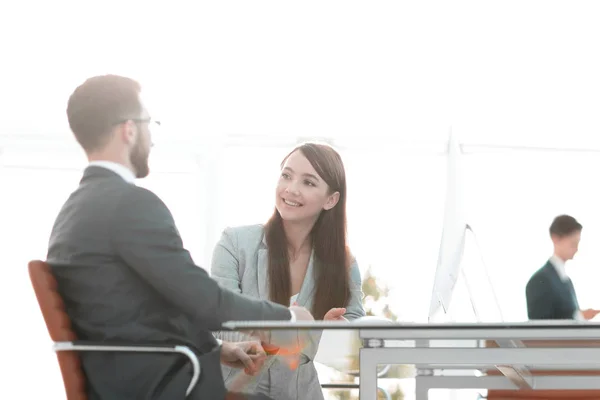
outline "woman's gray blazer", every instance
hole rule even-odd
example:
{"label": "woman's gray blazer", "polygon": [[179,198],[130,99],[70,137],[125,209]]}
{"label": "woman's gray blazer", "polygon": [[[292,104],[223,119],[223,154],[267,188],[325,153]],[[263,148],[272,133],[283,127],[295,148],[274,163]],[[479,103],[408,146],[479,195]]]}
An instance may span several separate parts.
{"label": "woman's gray blazer", "polygon": [[[223,366],[223,375],[227,386],[230,390],[263,393],[277,400],[313,400],[324,399],[313,360],[316,354],[321,335],[321,331],[272,331],[270,335],[270,343],[280,346],[291,346],[302,341],[304,344],[298,368],[294,370],[289,368],[285,361],[278,356],[269,356],[260,374],[256,377],[245,377],[243,371]],[[220,285],[233,291],[257,298],[269,299],[269,288],[267,280],[268,270],[268,253],[262,224],[225,229],[214,250],[211,265],[211,275]],[[351,297],[344,316],[350,321],[366,315],[362,303],[363,298],[361,277],[356,260],[350,267],[351,289]],[[311,255],[305,278],[296,301],[299,305],[311,310],[313,294],[316,287],[313,277],[313,255]],[[237,341],[249,340],[241,334],[233,332],[219,332],[214,335],[222,340]]]}

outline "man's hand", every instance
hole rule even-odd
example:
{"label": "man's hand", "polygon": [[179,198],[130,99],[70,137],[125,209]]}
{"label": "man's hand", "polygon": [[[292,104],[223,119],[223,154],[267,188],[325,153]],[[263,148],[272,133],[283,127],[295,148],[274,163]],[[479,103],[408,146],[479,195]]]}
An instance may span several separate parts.
{"label": "man's hand", "polygon": [[581,310],[583,316],[585,320],[590,320],[600,313],[600,310],[591,309]]}
{"label": "man's hand", "polygon": [[254,375],[260,371],[266,359],[266,354],[260,343],[251,341],[247,342],[223,342],[221,350],[221,362],[226,365],[236,368],[244,368],[245,373],[249,375]]}
{"label": "man's hand", "polygon": [[332,308],[325,314],[323,320],[326,321],[347,321],[347,319],[343,316],[346,312],[346,308]]}
{"label": "man's hand", "polygon": [[288,308],[295,314],[296,320],[297,321],[314,321],[314,317],[312,315],[306,308],[297,306],[292,306]]}

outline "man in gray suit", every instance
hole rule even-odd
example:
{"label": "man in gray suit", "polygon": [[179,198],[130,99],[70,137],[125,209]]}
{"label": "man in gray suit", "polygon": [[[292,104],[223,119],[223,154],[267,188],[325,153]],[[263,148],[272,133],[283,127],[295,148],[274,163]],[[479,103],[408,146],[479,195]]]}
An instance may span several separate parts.
{"label": "man in gray suit", "polygon": [[[155,194],[134,184],[135,178],[142,178],[149,174],[148,157],[152,146],[150,126],[153,122],[140,97],[140,85],[132,79],[113,75],[92,77],[77,88],[68,101],[67,114],[71,129],[90,161],[77,188],[68,199],[57,216],[50,238],[47,259],[55,276],[75,331],[81,340],[104,341],[180,343],[190,346],[200,357],[202,371],[199,382],[188,399],[223,399],[226,395],[219,363],[244,368],[250,373],[258,371],[265,354],[258,343],[224,343],[220,347],[210,332],[222,329],[222,323],[229,320],[312,320],[310,313],[302,308],[288,308],[271,302],[255,300],[221,288],[203,269],[197,266],[184,248],[170,211]],[[90,399],[183,399],[191,377],[191,366],[184,357],[167,354],[119,353],[90,353],[82,353],[82,365],[87,378]]]}

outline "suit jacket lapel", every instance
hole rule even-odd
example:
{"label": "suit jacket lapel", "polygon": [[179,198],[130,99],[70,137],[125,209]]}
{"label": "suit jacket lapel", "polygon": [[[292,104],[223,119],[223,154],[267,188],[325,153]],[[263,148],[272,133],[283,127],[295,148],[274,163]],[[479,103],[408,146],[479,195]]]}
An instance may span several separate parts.
{"label": "suit jacket lapel", "polygon": [[558,283],[559,287],[564,288],[567,298],[571,300],[575,308],[579,309],[578,301],[574,287],[570,278],[565,281],[562,280],[558,274],[554,266],[549,260],[545,267],[548,268],[549,272],[554,280]]}
{"label": "suit jacket lapel", "polygon": [[577,298],[573,283],[572,282],[570,278],[565,282],[565,283],[567,290],[572,299],[573,303],[574,304],[576,309],[579,309],[578,299]]}
{"label": "suit jacket lapel", "polygon": [[265,248],[260,248],[258,252],[257,269],[257,284],[259,297],[262,299],[267,300],[269,299],[268,272],[268,250]]}
{"label": "suit jacket lapel", "polygon": [[314,250],[310,257],[307,269],[300,292],[298,296],[297,301],[298,305],[308,308],[312,308],[312,303],[310,300],[314,290],[315,290],[314,279]]}

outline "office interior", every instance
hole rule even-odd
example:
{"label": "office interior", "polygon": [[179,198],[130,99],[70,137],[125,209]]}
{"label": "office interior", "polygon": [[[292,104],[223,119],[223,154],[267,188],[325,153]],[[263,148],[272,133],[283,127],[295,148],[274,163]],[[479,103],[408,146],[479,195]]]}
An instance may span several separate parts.
{"label": "office interior", "polygon": [[[65,111],[68,94],[88,76],[113,72],[140,80],[152,111],[162,121],[150,157],[151,176],[136,183],[155,192],[170,207],[185,245],[198,265],[209,267],[213,248],[224,227],[265,222],[273,211],[273,190],[282,158],[298,143],[321,140],[337,148],[345,163],[348,185],[348,241],[366,284],[372,284],[382,296],[366,295],[364,306],[373,315],[401,322],[431,322],[436,268],[454,262],[442,251],[445,233],[464,228],[464,240],[451,307],[434,317],[451,322],[526,322],[525,286],[529,277],[553,255],[547,229],[555,215],[571,214],[584,225],[579,252],[567,266],[582,308],[600,308],[598,289],[600,250],[600,192],[596,189],[600,163],[600,60],[594,53],[600,43],[599,6],[591,2],[546,1],[486,3],[468,1],[420,3],[305,2],[294,4],[266,1],[212,1],[199,3],[103,2],[92,7],[85,3],[58,1],[35,4],[35,11],[24,3],[0,6],[3,62],[0,77],[0,243],[3,327],[0,338],[4,345],[2,393],[25,392],[24,398],[65,399],[62,377],[26,269],[28,261],[45,258],[52,221],[70,192],[77,186],[87,162],[68,128]],[[414,380],[409,372],[402,378],[384,379],[379,383],[397,398],[413,399]],[[439,390],[429,398],[470,399],[485,397],[485,390]],[[342,372],[326,365],[326,349],[319,369],[323,382],[339,379]],[[358,391],[324,390],[329,399],[358,398]]]}

